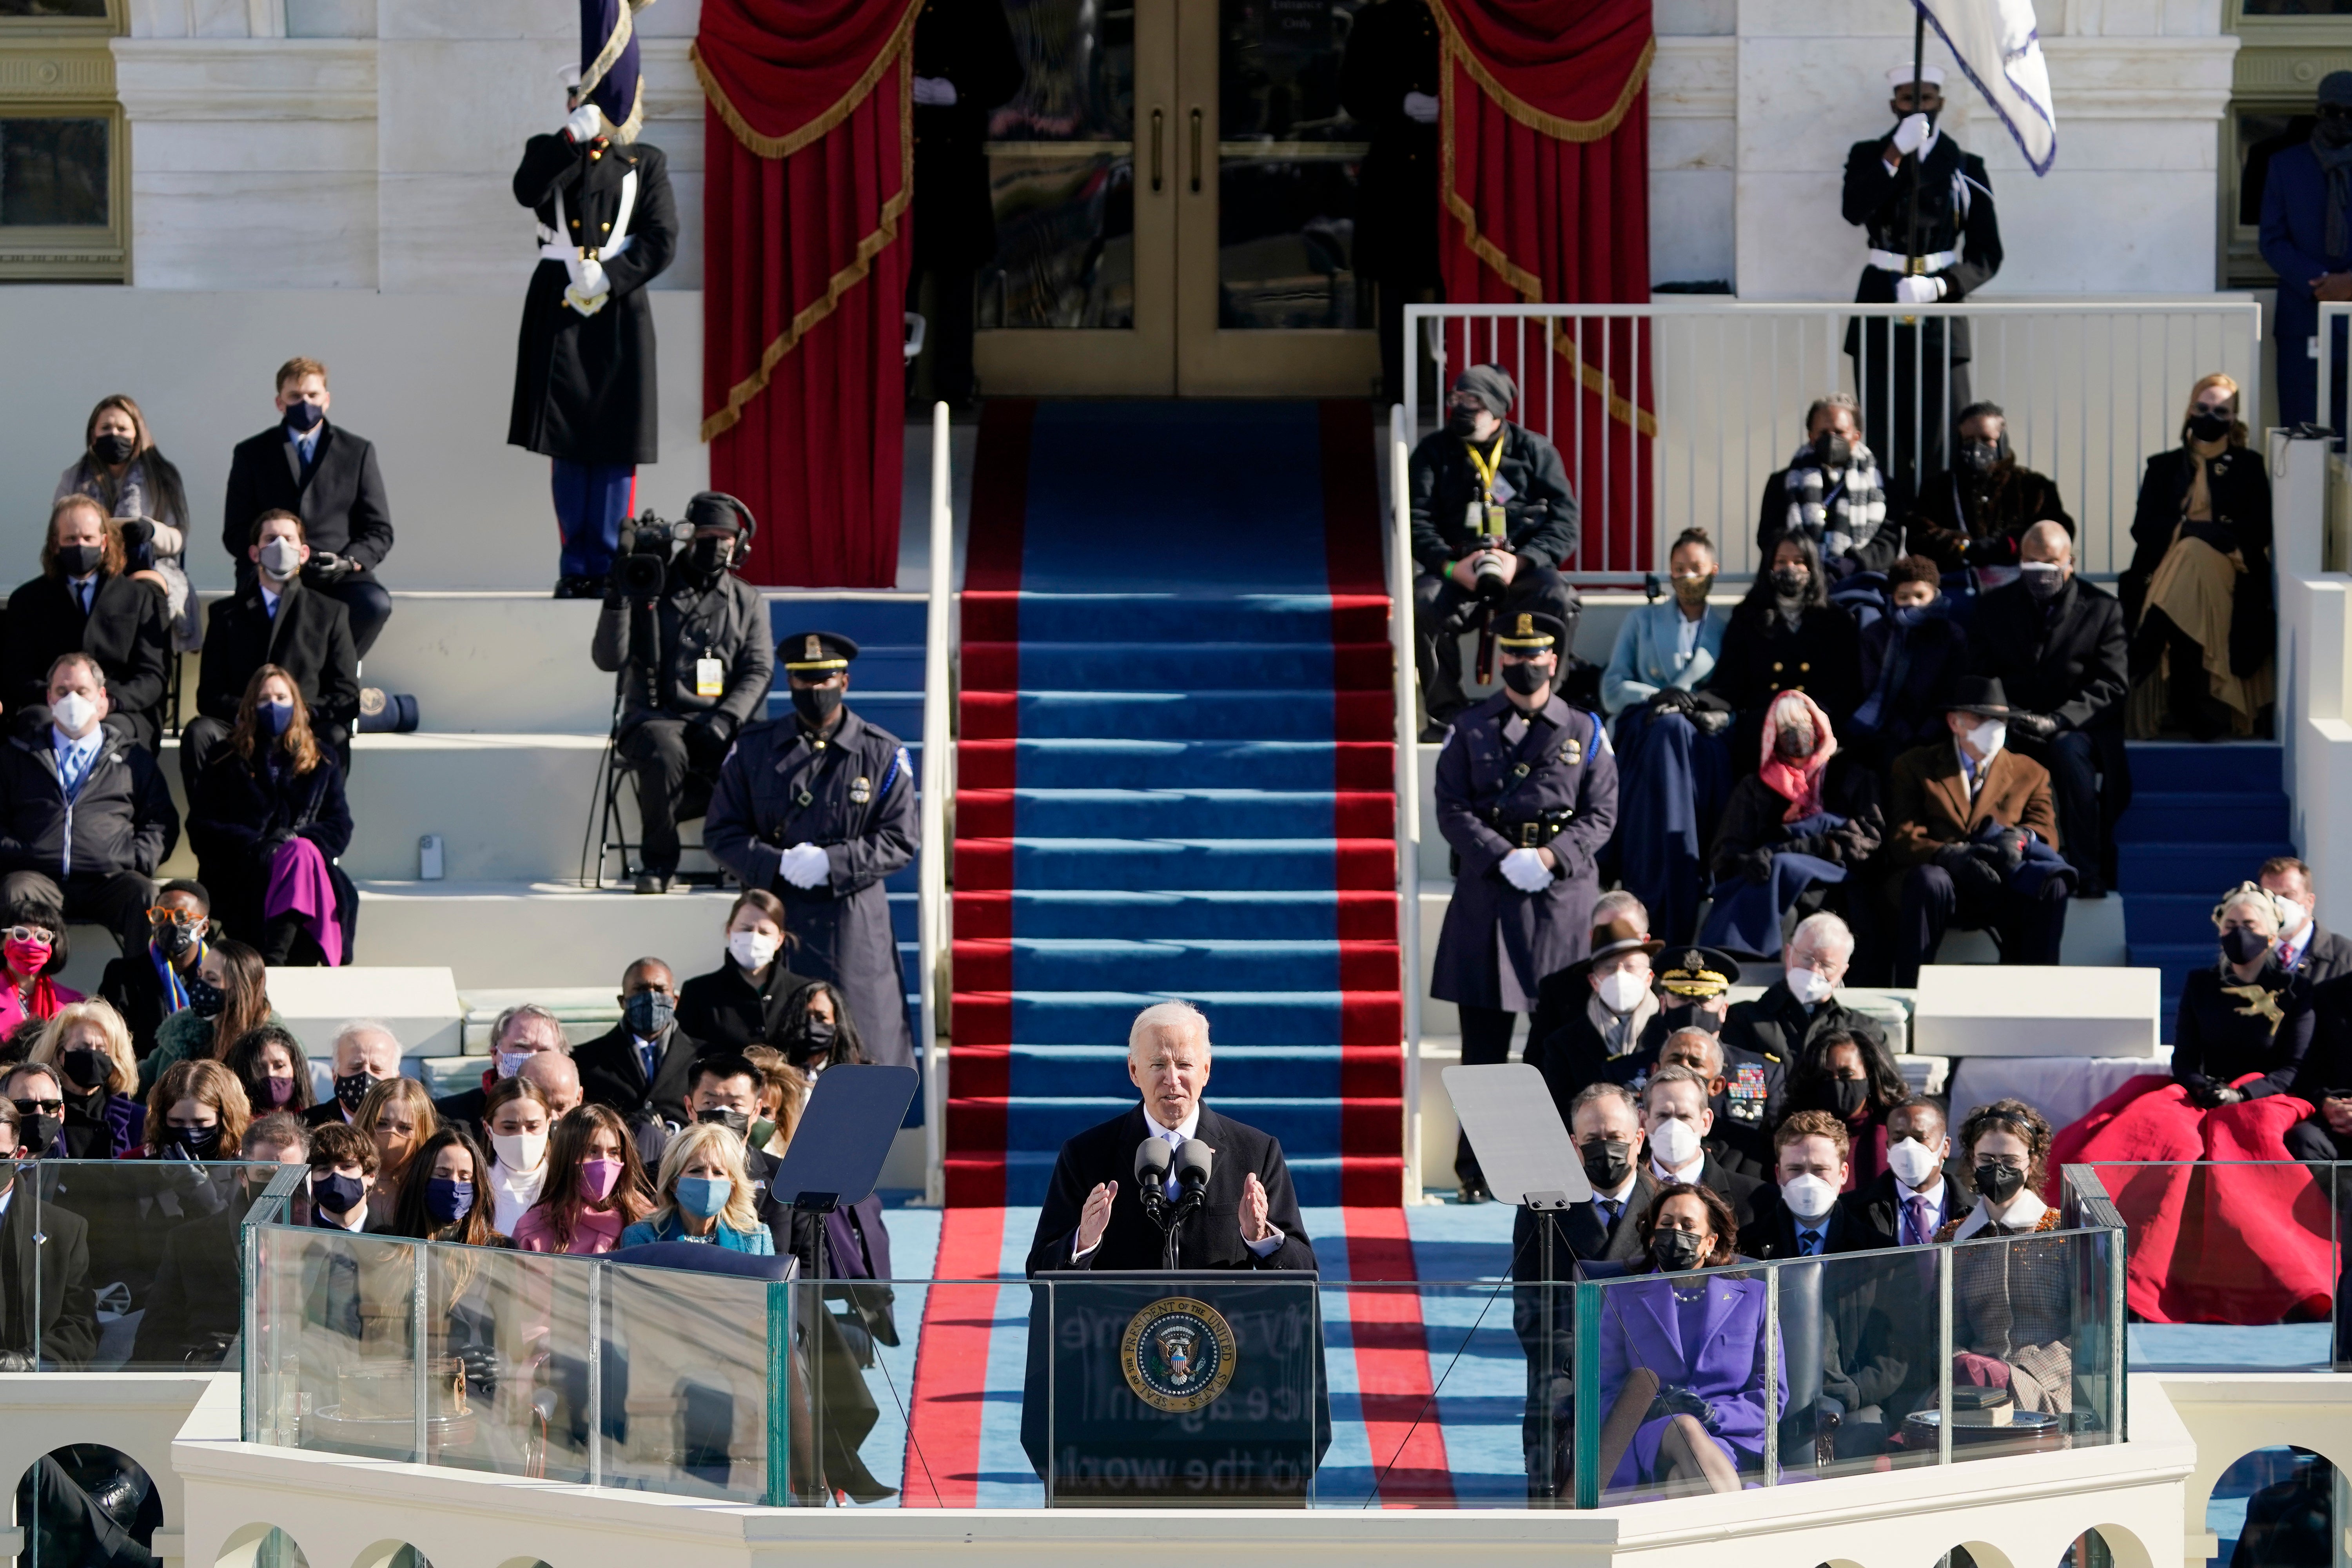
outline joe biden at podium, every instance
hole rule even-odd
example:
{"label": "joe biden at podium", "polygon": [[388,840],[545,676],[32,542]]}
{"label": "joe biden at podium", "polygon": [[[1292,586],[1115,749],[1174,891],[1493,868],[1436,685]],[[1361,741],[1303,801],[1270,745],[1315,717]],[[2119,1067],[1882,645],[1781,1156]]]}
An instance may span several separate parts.
{"label": "joe biden at podium", "polygon": [[[1219,1114],[1201,1102],[1211,1074],[1211,1047],[1206,1016],[1186,1003],[1168,1001],[1145,1009],[1130,1027],[1127,1068],[1142,1099],[1124,1114],[1070,1138],[1060,1152],[1027,1262],[1028,1275],[1071,1269],[1154,1270],[1163,1268],[1165,1236],[1152,1211],[1184,1215],[1176,1225],[1176,1268],[1312,1270],[1318,1268],[1277,1139]],[[1161,1196],[1148,1208],[1136,1175],[1139,1164],[1152,1171]],[[1195,1198],[1196,1173],[1206,1154],[1206,1185]],[[1165,1151],[1142,1149],[1148,1139],[1166,1145]]]}

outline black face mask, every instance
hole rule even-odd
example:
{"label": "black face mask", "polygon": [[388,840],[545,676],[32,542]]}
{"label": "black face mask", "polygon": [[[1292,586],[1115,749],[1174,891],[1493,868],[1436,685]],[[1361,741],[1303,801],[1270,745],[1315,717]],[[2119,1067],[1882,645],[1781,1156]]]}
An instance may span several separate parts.
{"label": "black face mask", "polygon": [[182,925],[176,922],[166,922],[151,926],[152,939],[156,948],[170,959],[178,960],[198,942],[200,932],[199,928]]}
{"label": "black face mask", "polygon": [[1447,431],[1460,439],[1468,440],[1475,438],[1477,412],[1457,408],[1449,410],[1446,424]]}
{"label": "black face mask", "polygon": [[1809,582],[1809,574],[1804,569],[1792,566],[1775,567],[1771,574],[1771,580],[1776,595],[1782,599],[1795,599],[1803,593]]}
{"label": "black face mask", "polygon": [[1625,1180],[1632,1168],[1630,1144],[1619,1140],[1604,1140],[1584,1144],[1580,1151],[1582,1166],[1593,1187],[1601,1190],[1614,1189]]}
{"label": "black face mask", "polygon": [[352,1074],[337,1076],[333,1081],[334,1097],[348,1111],[356,1112],[371,1089],[381,1080],[362,1070]]}
{"label": "black face mask", "polygon": [[1503,665],[1500,669],[1501,681],[1509,690],[1522,696],[1531,696],[1550,680],[1550,671],[1532,663],[1520,662]]}
{"label": "black face mask", "polygon": [[2221,948],[2233,963],[2247,963],[2263,955],[2271,945],[2273,940],[2249,928],[2238,927],[2225,931],[2221,938]]}
{"label": "black face mask", "polygon": [[2017,1194],[2024,1184],[2025,1173],[2004,1163],[1985,1163],[1976,1165],[1973,1174],[1975,1186],[1979,1194],[1995,1203],[2006,1203]]}
{"label": "black face mask", "polygon": [[666,992],[642,990],[627,995],[624,1003],[624,1021],[637,1038],[653,1040],[669,1027],[675,1017],[675,999]]}
{"label": "black face mask", "polygon": [[134,438],[118,434],[108,434],[98,437],[91,444],[92,454],[101,462],[111,468],[126,464],[134,454]]}
{"label": "black face mask", "polygon": [[729,563],[727,554],[731,553],[732,540],[710,537],[695,539],[690,543],[684,562],[684,571],[692,581],[706,584],[716,581]]}
{"label": "black face mask", "polygon": [[1970,474],[1980,476],[1988,473],[1998,464],[1999,450],[1997,443],[1980,441],[1964,441],[1960,446],[1958,456],[1960,468]]}
{"label": "black face mask", "polygon": [[166,1129],[168,1146],[183,1152],[192,1160],[211,1160],[216,1156],[221,1140],[221,1127],[215,1125],[200,1127],[171,1127]]}
{"label": "black face mask", "polygon": [[1654,1233],[1651,1244],[1651,1254],[1659,1272],[1684,1272],[1696,1268],[1700,1261],[1702,1241],[1696,1234],[1682,1230],[1661,1228]]}
{"label": "black face mask", "polygon": [[842,688],[827,686],[816,688],[793,687],[791,690],[791,699],[795,713],[811,726],[820,728],[829,723],[844,701],[845,692]]}
{"label": "black face mask", "polygon": [[85,1091],[100,1089],[110,1081],[113,1066],[112,1059],[104,1052],[86,1047],[75,1047],[65,1052],[61,1063],[66,1079],[73,1085]]}
{"label": "black face mask", "polygon": [[2226,411],[2200,412],[2193,416],[2189,423],[2189,434],[2197,441],[2209,443],[2220,440],[2231,434],[2235,423],[2234,418]]}
{"label": "black face mask", "polygon": [[20,1118],[18,1125],[18,1144],[23,1152],[37,1156],[47,1153],[57,1143],[62,1130],[62,1119],[46,1112]]}
{"label": "black face mask", "polygon": [[1850,466],[1853,450],[1846,438],[1833,431],[1826,431],[1816,437],[1812,444],[1812,452],[1819,465],[1827,469],[1843,469]]}
{"label": "black face mask", "polygon": [[698,1112],[696,1121],[700,1123],[723,1125],[740,1138],[748,1138],[751,1119],[748,1113],[735,1110],[713,1107]]}
{"label": "black face mask", "polygon": [[79,578],[95,572],[102,563],[102,547],[79,544],[58,548],[54,556],[61,572],[69,577]]}
{"label": "black face mask", "polygon": [[225,994],[200,975],[189,975],[185,981],[190,1007],[198,1016],[209,1019],[217,1018],[225,1005]]}
{"label": "black face mask", "polygon": [[1832,1080],[1829,1086],[1832,1106],[1841,1119],[1853,1120],[1867,1104],[1869,1086],[1866,1079],[1840,1079]]}

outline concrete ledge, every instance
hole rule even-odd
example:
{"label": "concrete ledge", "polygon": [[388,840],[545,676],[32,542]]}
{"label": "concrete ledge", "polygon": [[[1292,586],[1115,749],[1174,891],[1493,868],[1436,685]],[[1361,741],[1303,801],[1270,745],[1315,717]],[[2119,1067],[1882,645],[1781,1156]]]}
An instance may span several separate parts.
{"label": "concrete ledge", "polygon": [[268,972],[268,989],[273,1005],[314,1063],[328,1058],[336,1031],[349,1020],[368,1019],[387,1025],[401,1043],[406,1057],[456,1056],[461,1047],[464,1013],[449,968],[353,966],[345,968],[274,967]]}
{"label": "concrete ledge", "polygon": [[2069,966],[2003,968],[1996,984],[1973,966],[1931,965],[1923,968],[1916,994],[1913,1048],[1947,1056],[2153,1058],[2159,1045],[2159,972],[2152,968]]}

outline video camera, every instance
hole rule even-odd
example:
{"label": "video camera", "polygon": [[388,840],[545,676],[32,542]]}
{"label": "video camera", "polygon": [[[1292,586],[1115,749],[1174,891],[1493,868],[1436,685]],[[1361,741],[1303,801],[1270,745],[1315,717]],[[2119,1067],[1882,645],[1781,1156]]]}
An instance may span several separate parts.
{"label": "video camera", "polygon": [[667,522],[649,508],[632,522],[624,522],[619,533],[620,554],[616,563],[617,580],[623,592],[631,598],[648,600],[659,597],[667,583],[668,568],[680,547],[694,537],[695,526],[688,521]]}

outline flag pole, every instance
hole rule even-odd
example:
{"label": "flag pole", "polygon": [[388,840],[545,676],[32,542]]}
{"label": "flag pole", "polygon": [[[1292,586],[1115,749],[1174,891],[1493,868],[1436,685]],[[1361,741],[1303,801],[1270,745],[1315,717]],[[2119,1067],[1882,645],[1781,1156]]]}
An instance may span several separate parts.
{"label": "flag pole", "polygon": [[[1920,271],[1920,201],[1925,146],[1910,153],[1912,163],[1909,205],[1907,275],[1916,276]],[[1914,1],[1915,17],[1913,88],[1913,113],[1920,113],[1923,92],[1925,13]]]}

